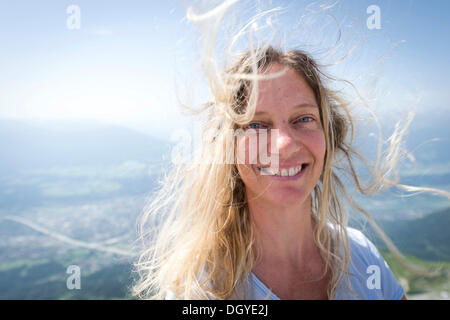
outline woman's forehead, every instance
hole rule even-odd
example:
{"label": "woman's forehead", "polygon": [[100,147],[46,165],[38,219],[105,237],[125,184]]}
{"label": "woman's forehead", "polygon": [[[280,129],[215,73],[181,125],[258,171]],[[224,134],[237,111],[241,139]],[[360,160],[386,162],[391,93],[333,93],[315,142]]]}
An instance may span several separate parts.
{"label": "woman's forehead", "polygon": [[[277,64],[273,64],[264,70],[263,74],[272,74],[277,73],[277,77],[271,77],[258,81],[258,100],[256,107],[258,111],[263,111],[267,109],[286,107],[291,107],[302,104],[318,105],[313,91],[305,79],[293,69]],[[281,73],[280,71],[285,71]]]}

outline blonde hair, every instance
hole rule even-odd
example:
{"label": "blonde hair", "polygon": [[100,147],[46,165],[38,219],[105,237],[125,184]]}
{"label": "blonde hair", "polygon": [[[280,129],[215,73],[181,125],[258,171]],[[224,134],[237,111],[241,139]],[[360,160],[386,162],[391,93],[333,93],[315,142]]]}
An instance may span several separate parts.
{"label": "blonde hair", "polygon": [[390,140],[391,144],[383,158],[379,149],[374,166],[370,167],[371,179],[361,182],[353,161],[359,156],[352,146],[354,125],[349,109],[350,104],[336,91],[331,90],[327,82],[336,80],[325,74],[314,59],[307,53],[300,50],[281,51],[267,45],[260,45],[242,54],[221,76],[207,74],[214,99],[197,112],[208,112],[201,149],[192,162],[175,162],[168,174],[163,177],[160,188],[146,208],[141,223],[141,235],[143,250],[136,265],[140,277],[133,289],[133,294],[139,298],[164,299],[170,289],[178,298],[191,299],[220,299],[243,298],[247,296],[244,282],[251,271],[257,257],[253,249],[255,230],[246,201],[246,189],[237,169],[234,136],[229,134],[230,130],[236,130],[251,120],[255,112],[259,78],[278,75],[260,75],[264,69],[275,63],[294,70],[307,81],[314,93],[320,110],[320,115],[326,142],[326,151],[322,175],[312,194],[312,217],[315,221],[314,238],[326,265],[323,276],[329,269],[331,276],[327,289],[328,299],[334,299],[343,281],[351,294],[355,295],[348,279],[350,256],[347,229],[347,205],[352,206],[362,212],[396,257],[405,265],[404,259],[384,233],[347,192],[342,179],[348,179],[362,195],[369,196],[386,186],[399,185],[394,168],[399,159],[399,145],[409,123],[395,131]]}

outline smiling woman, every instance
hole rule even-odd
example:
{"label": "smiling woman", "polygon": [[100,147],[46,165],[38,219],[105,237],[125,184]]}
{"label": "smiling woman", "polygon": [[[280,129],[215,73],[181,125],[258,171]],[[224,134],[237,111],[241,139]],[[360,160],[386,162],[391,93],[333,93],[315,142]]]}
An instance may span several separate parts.
{"label": "smiling woman", "polygon": [[[353,167],[354,152],[351,146],[352,119],[345,102],[334,92],[324,85],[323,75],[311,56],[299,50],[281,51],[269,46],[262,46],[244,53],[223,75],[223,88],[211,87],[215,100],[208,104],[209,114],[205,129],[215,129],[216,134],[211,139],[204,139],[198,161],[186,164],[178,164],[163,182],[162,187],[147,210],[141,228],[143,235],[147,234],[145,222],[151,217],[155,218],[154,224],[158,229],[150,232],[154,241],[144,250],[137,265],[142,277],[134,288],[134,294],[142,298],[219,299],[352,299],[400,299],[405,293],[375,246],[359,231],[346,227],[345,201],[352,203],[338,174],[339,170],[347,170],[358,190],[365,195],[384,182],[382,172],[374,172],[373,184],[363,188]],[[270,158],[275,164],[260,162],[263,151],[271,150]],[[230,129],[244,134],[228,135]],[[249,130],[256,134],[257,139],[250,139]],[[267,140],[262,139],[264,132],[268,132]],[[212,157],[213,162],[200,161]],[[238,158],[244,153],[245,161]],[[162,224],[160,218],[167,213]]]}

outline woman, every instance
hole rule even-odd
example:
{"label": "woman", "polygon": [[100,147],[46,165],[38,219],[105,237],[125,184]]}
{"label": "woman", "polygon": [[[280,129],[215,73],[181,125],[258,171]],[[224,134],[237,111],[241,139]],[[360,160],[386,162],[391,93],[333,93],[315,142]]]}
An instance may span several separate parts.
{"label": "woman", "polygon": [[[367,195],[382,182],[382,173],[374,173],[374,182],[367,188],[362,187],[352,164],[354,153],[348,136],[352,131],[352,120],[345,103],[337,94],[326,87],[323,74],[309,54],[296,50],[283,52],[268,46],[245,52],[223,76],[221,85],[211,84],[215,101],[207,105],[210,111],[204,132],[212,128],[214,133],[203,140],[203,148],[197,160],[208,160],[176,165],[147,211],[144,220],[153,217],[158,234],[151,233],[155,241],[143,252],[137,265],[142,278],[133,292],[141,298],[218,299],[405,299],[404,291],[373,244],[360,232],[347,227],[345,205],[354,203],[346,194],[339,172],[346,169],[359,191]],[[260,160],[266,150],[275,164]]]}

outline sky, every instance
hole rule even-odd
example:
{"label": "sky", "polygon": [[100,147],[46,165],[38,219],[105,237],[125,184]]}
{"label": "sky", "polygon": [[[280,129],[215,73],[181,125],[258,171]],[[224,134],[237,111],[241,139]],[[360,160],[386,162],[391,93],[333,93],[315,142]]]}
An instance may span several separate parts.
{"label": "sky", "polygon": [[[198,57],[201,49],[200,29],[186,18],[186,7],[195,6],[195,12],[204,12],[217,6],[220,2],[205,4],[201,1],[105,1],[95,0],[47,1],[0,0],[0,119],[54,120],[59,119],[73,120],[88,119],[123,125],[162,138],[167,138],[173,130],[187,126],[190,120],[179,113],[179,102],[197,105],[208,99],[208,90],[202,75]],[[229,6],[234,15],[226,16],[227,21],[237,21],[236,25],[245,24],[247,18],[266,9],[277,7],[284,8],[275,18],[275,28],[286,47],[305,46],[316,52],[332,43],[336,35],[335,18],[341,29],[344,49],[348,49],[358,42],[357,48],[340,64],[329,69],[334,75],[353,81],[366,95],[381,115],[397,116],[406,110],[416,109],[419,114],[448,115],[450,96],[448,88],[450,40],[450,20],[446,18],[450,10],[450,2],[446,0],[388,0],[286,1],[243,1]],[[306,28],[298,21],[308,21],[312,11],[324,3],[336,3],[328,12],[332,15],[319,17]],[[371,4],[380,8],[380,29],[367,28],[367,20],[373,13],[366,10]],[[79,8],[79,28],[68,28],[68,21],[73,23],[73,11],[67,12],[72,4]],[[218,39],[218,45],[228,42],[226,24]],[[267,28],[260,29],[262,39],[268,33]]]}

